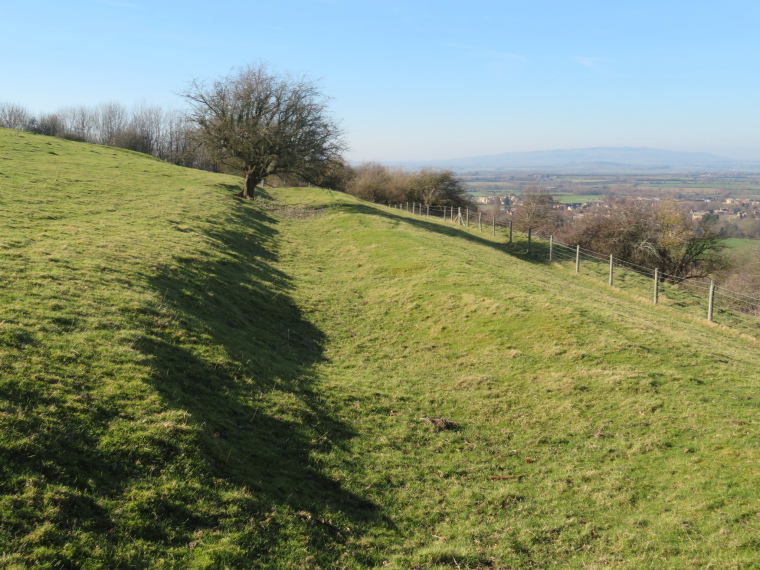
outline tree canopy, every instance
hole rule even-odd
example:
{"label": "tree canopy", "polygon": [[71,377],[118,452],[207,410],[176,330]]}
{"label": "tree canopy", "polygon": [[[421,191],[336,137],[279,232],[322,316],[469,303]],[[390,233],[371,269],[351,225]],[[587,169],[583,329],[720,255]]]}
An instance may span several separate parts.
{"label": "tree canopy", "polygon": [[315,182],[339,160],[345,147],[340,126],[328,113],[328,100],[313,81],[306,78],[274,74],[263,64],[246,66],[209,84],[194,79],[182,95],[190,104],[189,119],[197,126],[196,137],[214,159],[246,176],[242,196],[253,199],[256,185],[268,176],[294,174],[306,181]]}

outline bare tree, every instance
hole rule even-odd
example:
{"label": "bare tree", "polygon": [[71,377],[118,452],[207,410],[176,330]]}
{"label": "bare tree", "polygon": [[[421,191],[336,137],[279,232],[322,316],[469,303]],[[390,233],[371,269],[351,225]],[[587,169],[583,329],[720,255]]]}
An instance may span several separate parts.
{"label": "bare tree", "polygon": [[64,138],[86,142],[96,142],[96,136],[98,121],[97,112],[84,106],[78,106],[61,109],[58,113],[65,123],[65,129]]}
{"label": "bare tree", "polygon": [[191,105],[190,119],[198,127],[197,138],[215,159],[245,176],[245,184],[241,195],[249,199],[253,198],[256,185],[269,175],[296,174],[307,182],[318,178],[325,169],[337,159],[345,148],[340,128],[327,112],[327,100],[314,83],[304,77],[278,76],[270,72],[264,64],[242,67],[235,73],[216,80],[210,85],[194,80],[182,95]]}
{"label": "bare tree", "polygon": [[0,103],[0,127],[11,128],[11,129],[24,130],[27,128],[32,117],[28,111],[22,106],[10,103]]}
{"label": "bare tree", "polygon": [[394,185],[394,178],[390,169],[382,164],[372,162],[368,162],[360,165],[353,169],[353,175],[347,190],[351,194],[365,200],[373,202],[388,202],[396,200],[393,189]]}
{"label": "bare tree", "polygon": [[56,113],[47,113],[41,115],[37,122],[37,133],[49,136],[59,136],[64,133],[65,126],[64,122],[60,116]]}
{"label": "bare tree", "polygon": [[163,134],[166,124],[164,113],[160,107],[141,104],[133,109],[130,123],[130,127],[141,141],[145,148],[142,152],[156,155],[160,154],[160,150]]}
{"label": "bare tree", "polygon": [[102,103],[99,108],[93,113],[96,118],[96,127],[97,133],[95,137],[98,143],[105,145],[115,145],[118,137],[127,129],[128,121],[128,114],[126,109],[120,104],[116,102]]}
{"label": "bare tree", "polygon": [[703,221],[695,228],[690,217],[681,205],[671,201],[654,201],[611,198],[582,217],[572,221],[562,232],[562,240],[627,261],[649,267],[657,267],[663,280],[668,275],[683,279],[705,277],[710,274],[725,272],[731,261],[723,254],[724,246],[710,223]]}
{"label": "bare tree", "polygon": [[397,202],[414,202],[429,205],[443,205],[475,208],[468,195],[465,184],[449,170],[425,169],[417,171],[410,171],[398,168],[392,169],[382,164],[369,162],[353,168],[347,167],[341,190],[366,200],[380,203]]}
{"label": "bare tree", "polygon": [[529,229],[538,230],[550,228],[554,225],[556,216],[553,215],[554,200],[551,195],[529,190],[522,198],[522,200],[513,208],[513,219],[516,227],[522,231],[526,231]]}
{"label": "bare tree", "polygon": [[426,205],[443,205],[455,207],[469,207],[473,205],[467,193],[467,189],[463,181],[454,175],[453,171],[432,169],[427,168],[413,173],[412,188],[409,197],[412,201],[420,202]]}

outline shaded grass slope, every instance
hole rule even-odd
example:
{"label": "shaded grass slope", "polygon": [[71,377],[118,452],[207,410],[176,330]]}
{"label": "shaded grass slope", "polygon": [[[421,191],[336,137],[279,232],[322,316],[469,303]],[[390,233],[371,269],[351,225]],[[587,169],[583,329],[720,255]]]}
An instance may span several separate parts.
{"label": "shaded grass slope", "polygon": [[238,567],[293,562],[311,555],[315,564],[328,567],[341,552],[341,529],[378,516],[374,505],[348,491],[311,459],[315,448],[327,451],[351,435],[351,428],[337,419],[314,388],[313,366],[323,358],[324,334],[305,318],[292,298],[293,279],[277,267],[279,223],[268,215],[231,197],[238,179],[177,168],[135,153],[0,130],[0,554],[0,566],[53,568]]}
{"label": "shaded grass slope", "polygon": [[[65,568],[526,568],[756,567],[760,562],[758,484],[758,341],[699,321],[527,256],[486,233],[458,228],[321,190],[272,189],[255,205],[232,198],[238,179],[177,168],[133,153],[0,129],[0,566]],[[422,418],[453,419],[445,430]]]}

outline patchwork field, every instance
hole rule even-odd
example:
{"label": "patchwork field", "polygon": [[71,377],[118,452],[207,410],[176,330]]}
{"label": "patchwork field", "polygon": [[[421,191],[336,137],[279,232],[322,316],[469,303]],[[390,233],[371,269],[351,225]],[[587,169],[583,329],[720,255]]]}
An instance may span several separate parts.
{"label": "patchwork field", "polygon": [[236,199],[237,178],[174,167],[135,153],[0,129],[0,566],[6,568],[276,568],[751,568],[760,565],[758,339],[672,310],[526,255],[499,236],[416,217],[322,189],[269,189],[253,204]]}

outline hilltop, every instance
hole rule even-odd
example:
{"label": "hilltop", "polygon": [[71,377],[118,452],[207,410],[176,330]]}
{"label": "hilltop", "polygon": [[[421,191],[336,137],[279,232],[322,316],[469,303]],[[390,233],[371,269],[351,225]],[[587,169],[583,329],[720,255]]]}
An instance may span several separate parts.
{"label": "hilltop", "polygon": [[[5,567],[170,568],[297,568],[752,567],[760,562],[758,488],[758,340],[693,318],[525,255],[521,242],[510,248],[503,237],[417,217],[321,189],[268,189],[256,204],[236,199],[237,178],[175,167],[136,153],[0,129],[0,565]],[[423,418],[453,420],[442,430]]]}

